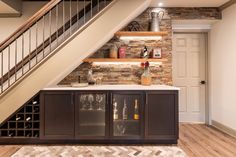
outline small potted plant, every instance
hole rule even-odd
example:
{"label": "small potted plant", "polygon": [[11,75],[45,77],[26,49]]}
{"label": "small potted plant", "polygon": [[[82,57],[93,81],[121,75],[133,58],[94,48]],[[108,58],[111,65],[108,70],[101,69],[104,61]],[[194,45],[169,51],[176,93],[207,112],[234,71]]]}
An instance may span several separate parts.
{"label": "small potted plant", "polygon": [[141,76],[141,84],[143,85],[147,85],[145,86],[151,85],[152,80],[151,79],[151,75],[149,71],[149,63],[147,60],[146,62],[143,62],[142,61],[141,66],[144,70],[143,74]]}

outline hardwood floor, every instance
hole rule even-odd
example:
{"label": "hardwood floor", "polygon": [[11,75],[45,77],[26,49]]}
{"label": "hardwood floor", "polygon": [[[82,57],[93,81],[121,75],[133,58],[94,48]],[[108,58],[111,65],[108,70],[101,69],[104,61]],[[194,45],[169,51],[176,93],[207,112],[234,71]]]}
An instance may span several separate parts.
{"label": "hardwood floor", "polygon": [[[236,138],[234,138],[212,127],[207,126],[202,124],[181,124],[180,127],[180,138],[178,144],[178,146],[184,150],[186,152],[189,157],[236,157]],[[17,145],[6,145],[4,146],[0,146],[0,157],[9,157],[22,147],[23,146]]]}
{"label": "hardwood floor", "polygon": [[190,157],[236,157],[236,138],[234,138],[212,127],[207,126],[202,124],[181,124],[180,127],[180,138],[178,144],[178,146],[184,150],[188,155]]}

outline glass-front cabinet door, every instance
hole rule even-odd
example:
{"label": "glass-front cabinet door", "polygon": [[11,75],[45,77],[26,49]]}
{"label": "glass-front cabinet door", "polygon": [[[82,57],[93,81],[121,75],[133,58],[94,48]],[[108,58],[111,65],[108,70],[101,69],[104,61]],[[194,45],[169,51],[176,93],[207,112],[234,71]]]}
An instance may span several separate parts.
{"label": "glass-front cabinet door", "polygon": [[107,118],[106,119],[107,111],[107,93],[105,92],[99,92],[96,91],[92,92],[80,92],[76,93],[76,119],[75,123],[76,129],[76,137],[80,138],[81,139],[89,139],[104,138],[107,134],[107,128],[106,124]]}
{"label": "glass-front cabinet door", "polygon": [[143,107],[143,97],[142,93],[133,91],[131,92],[113,92],[112,95],[112,110],[113,110],[111,118],[112,120],[112,134],[113,138],[138,139],[143,135],[142,128],[142,123],[143,119],[142,115]]}

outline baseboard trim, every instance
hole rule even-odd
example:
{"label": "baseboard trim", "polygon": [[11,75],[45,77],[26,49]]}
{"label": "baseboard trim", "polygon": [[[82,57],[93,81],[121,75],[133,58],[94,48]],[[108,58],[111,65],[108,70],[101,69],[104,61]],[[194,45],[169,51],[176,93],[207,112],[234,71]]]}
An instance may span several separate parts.
{"label": "baseboard trim", "polygon": [[214,120],[212,120],[212,126],[230,135],[236,138],[236,130],[233,129],[227,126],[225,126],[225,125],[218,122]]}

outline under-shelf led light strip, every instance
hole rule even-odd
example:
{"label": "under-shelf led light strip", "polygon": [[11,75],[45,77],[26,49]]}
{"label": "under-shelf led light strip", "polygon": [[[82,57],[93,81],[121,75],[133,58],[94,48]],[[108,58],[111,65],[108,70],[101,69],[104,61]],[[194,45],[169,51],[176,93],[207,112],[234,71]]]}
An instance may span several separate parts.
{"label": "under-shelf led light strip", "polygon": [[[123,64],[130,65],[139,65],[142,63],[140,62],[94,62],[91,64],[96,65],[125,65]],[[149,62],[151,66],[152,66],[159,65],[157,66],[162,65],[162,62]]]}
{"label": "under-shelf led light strip", "polygon": [[161,40],[162,38],[162,36],[120,36],[120,38],[119,36],[120,40]]}

